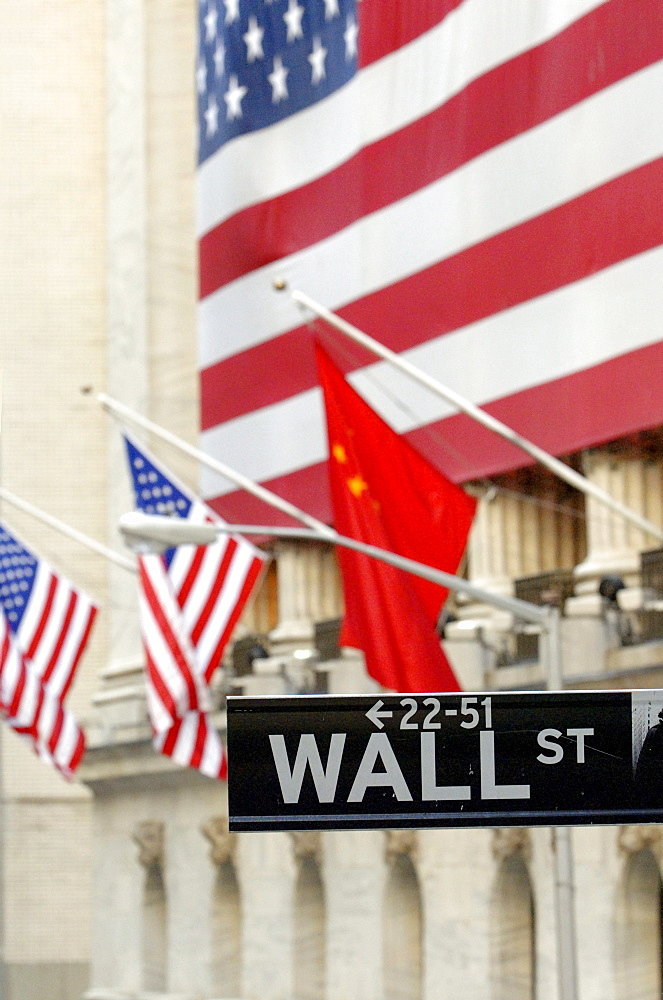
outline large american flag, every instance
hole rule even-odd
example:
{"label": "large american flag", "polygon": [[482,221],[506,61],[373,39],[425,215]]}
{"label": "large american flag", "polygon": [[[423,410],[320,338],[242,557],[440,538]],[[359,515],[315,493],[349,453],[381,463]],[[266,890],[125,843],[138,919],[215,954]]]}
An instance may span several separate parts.
{"label": "large american flag", "polygon": [[[324,462],[328,451],[307,318],[273,282],[282,279],[347,319],[550,452],[562,454],[663,423],[663,395],[653,374],[663,370],[659,317],[663,312],[663,124],[659,96],[663,91],[663,4],[656,0],[333,0],[199,0],[200,47],[196,73],[199,115],[200,362],[202,439],[205,450],[325,521],[331,517]],[[355,386],[384,418],[457,482],[491,475],[527,461],[518,450],[333,333],[326,343]],[[204,496],[229,520],[282,519],[245,494],[209,476],[204,481]]]}
{"label": "large american flag", "polygon": [[12,728],[30,738],[38,755],[69,777],[75,770],[84,753],[84,738],[81,729],[63,703],[90,635],[97,609],[91,599],[29,549],[16,535],[0,522],[0,700],[2,713]]}

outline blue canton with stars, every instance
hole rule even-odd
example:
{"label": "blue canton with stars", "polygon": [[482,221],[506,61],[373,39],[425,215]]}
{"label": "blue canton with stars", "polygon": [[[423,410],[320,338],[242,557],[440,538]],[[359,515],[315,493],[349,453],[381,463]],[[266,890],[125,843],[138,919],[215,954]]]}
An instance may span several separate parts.
{"label": "blue canton with stars", "polygon": [[137,508],[148,514],[166,514],[179,516],[184,518],[188,517],[192,504],[192,500],[183,493],[127,438],[125,438],[136,504]]}
{"label": "blue canton with stars", "polygon": [[321,100],[350,80],[357,68],[357,28],[356,0],[199,0],[199,47],[196,71],[199,133],[199,163],[203,162],[226,142],[242,134],[266,127]]}
{"label": "blue canton with stars", "polygon": [[[125,441],[135,498],[136,507],[147,514],[169,515],[187,518],[192,506],[192,499],[185,494],[126,437]],[[175,553],[174,547],[163,553],[166,563],[169,567]]]}
{"label": "blue canton with stars", "polygon": [[17,631],[24,613],[28,604],[38,567],[38,559],[11,535],[4,526],[0,525],[0,604],[13,632]]}

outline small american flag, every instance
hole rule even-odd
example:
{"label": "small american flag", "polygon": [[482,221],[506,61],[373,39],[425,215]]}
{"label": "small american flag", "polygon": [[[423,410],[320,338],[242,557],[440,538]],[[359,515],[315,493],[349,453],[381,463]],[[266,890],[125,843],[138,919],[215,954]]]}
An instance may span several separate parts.
{"label": "small american flag", "polygon": [[43,559],[36,556],[4,526],[0,524],[0,694],[2,713],[12,728],[31,739],[38,755],[69,777],[73,773],[84,752],[83,732],[63,704],[90,634],[97,609],[90,599],[59,574]]}
{"label": "small american flag", "polygon": [[[204,547],[180,546],[161,555],[140,558],[141,623],[147,663],[148,703],[157,749],[165,755],[213,776],[224,776],[225,764],[218,735],[207,718],[209,684],[226,645],[265,564],[267,556],[240,536],[221,535],[216,543]],[[125,441],[137,508],[149,514],[167,514],[200,523],[220,520],[150,454],[125,434]]]}

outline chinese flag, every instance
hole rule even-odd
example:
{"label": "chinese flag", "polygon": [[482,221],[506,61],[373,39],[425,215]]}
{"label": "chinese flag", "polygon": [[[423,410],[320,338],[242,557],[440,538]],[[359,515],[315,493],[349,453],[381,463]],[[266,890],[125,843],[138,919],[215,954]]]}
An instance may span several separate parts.
{"label": "chinese flag", "polygon": [[[461,561],[477,502],[446,478],[383,421],[351,387],[319,344],[315,347],[326,412],[329,447],[329,476],[336,531],[342,534],[454,574]],[[340,547],[338,553],[346,607],[340,643],[363,650],[369,674],[386,688],[401,692],[458,691],[459,685],[442,649],[435,627],[448,590],[360,553]]]}

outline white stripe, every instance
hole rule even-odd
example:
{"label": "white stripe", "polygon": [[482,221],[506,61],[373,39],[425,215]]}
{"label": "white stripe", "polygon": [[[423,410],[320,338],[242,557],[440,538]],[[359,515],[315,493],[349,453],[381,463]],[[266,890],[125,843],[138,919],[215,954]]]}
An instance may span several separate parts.
{"label": "white stripe", "polygon": [[[179,665],[155,618],[150,604],[141,588],[139,603],[141,626],[144,642],[162,682],[169,692],[175,703],[179,715],[191,708],[189,691]],[[167,584],[160,557],[155,555],[141,557],[155,591],[155,597],[174,632],[182,650],[190,665],[193,663],[193,651],[186,637],[181,632],[181,617],[170,588]],[[163,725],[160,720],[158,729]],[[154,719],[153,724],[157,727]]]}
{"label": "white stripe", "polygon": [[183,621],[187,632],[191,635],[205,609],[211,591],[218,576],[228,542],[227,536],[219,539],[219,541],[205,548],[200,566],[195,580],[182,610]]}
{"label": "white stripe", "polygon": [[208,718],[207,721],[207,737],[205,741],[204,749],[199,767],[200,772],[212,778],[218,778],[224,755],[224,750],[222,742],[218,733]]}
{"label": "white stripe", "polygon": [[73,716],[65,709],[64,718],[62,729],[55,748],[54,757],[57,764],[65,770],[69,770],[71,765],[73,755],[77,746],[80,734],[80,730]]}
{"label": "white stripe", "polygon": [[57,646],[65,624],[67,610],[72,593],[72,589],[64,579],[58,577],[49,615],[37,648],[31,660],[39,675],[42,676]]}
{"label": "white stripe", "polygon": [[[493,235],[513,227],[660,156],[663,151],[663,116],[655,114],[644,120],[632,110],[651,106],[651,94],[663,91],[663,63],[658,63],[474,160],[453,173],[303,251],[247,275],[207,297],[199,306],[200,336],[200,363],[202,368],[301,324],[304,316],[288,295],[273,291],[273,279],[280,276],[332,310],[388,286]],[[568,155],[567,150],[577,150],[578,135],[588,137],[581,154]],[[220,336],[222,330],[232,331],[232,336]]]}
{"label": "white stripe", "polygon": [[352,82],[318,104],[275,125],[227,143],[199,169],[198,231],[200,236],[242,208],[296,188],[330,171],[353,155],[358,148],[394,132],[436,108],[480,75],[559,33],[571,23],[600,5],[600,0],[557,0],[552,4],[534,4],[529,0],[467,0],[435,27],[406,46],[362,70]]}
{"label": "white stripe", "polygon": [[16,636],[20,649],[24,651],[29,648],[38,629],[43,615],[44,609],[52,579],[55,575],[47,563],[39,560],[28,604],[22,617]]}
{"label": "white stripe", "polygon": [[[585,369],[629,351],[658,342],[663,311],[663,248],[657,248],[568,286],[431,341],[403,355],[471,402],[482,404]],[[222,456],[225,463],[257,481],[266,480],[324,460],[327,450],[320,392],[315,389],[241,417],[202,434],[202,446],[209,454]],[[400,431],[416,427],[450,414],[450,406],[410,379],[395,373],[391,365],[382,362],[352,376],[351,381],[366,394],[369,402]],[[212,472],[204,469],[202,485],[205,495],[214,496],[233,491],[237,487],[220,479]],[[374,380],[390,387],[400,400],[406,400],[413,416],[404,413],[375,388]]]}
{"label": "white stripe", "polygon": [[234,555],[225,577],[221,597],[214,612],[199,639],[197,646],[197,652],[201,663],[205,665],[209,664],[228,621],[238,602],[251,566],[253,556],[248,547],[240,546],[235,550]]}
{"label": "white stripe", "polygon": [[70,677],[74,661],[87,627],[92,605],[79,593],[66,637],[57,660],[56,666],[48,682],[48,689],[60,697]]}

